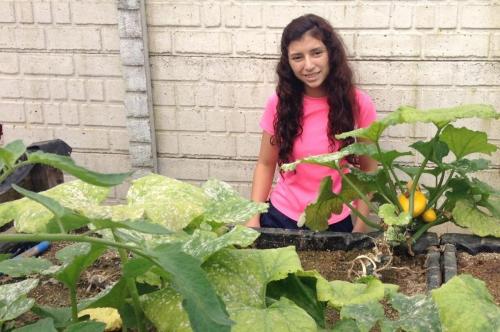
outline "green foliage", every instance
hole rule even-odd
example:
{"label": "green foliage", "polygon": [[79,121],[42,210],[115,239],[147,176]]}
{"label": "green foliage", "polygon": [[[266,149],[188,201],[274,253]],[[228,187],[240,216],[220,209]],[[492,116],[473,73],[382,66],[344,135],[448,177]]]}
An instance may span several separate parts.
{"label": "green foliage", "polygon": [[28,276],[34,274],[41,274],[53,266],[48,260],[40,258],[26,257],[4,260],[0,262],[0,273],[6,274],[10,276],[15,277]]}
{"label": "green foliage", "polygon": [[27,293],[38,285],[38,279],[27,279],[22,281],[4,285],[0,285],[0,326],[5,322],[16,318],[22,314],[30,310],[33,305],[36,302],[32,299],[27,298]]}

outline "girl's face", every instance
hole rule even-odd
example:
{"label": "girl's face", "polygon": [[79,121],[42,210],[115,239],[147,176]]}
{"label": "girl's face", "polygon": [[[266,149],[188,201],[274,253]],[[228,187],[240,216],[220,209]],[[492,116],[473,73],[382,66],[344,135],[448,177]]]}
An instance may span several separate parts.
{"label": "girl's face", "polygon": [[290,43],[288,47],[288,60],[293,72],[298,79],[304,83],[306,95],[313,97],[320,97],[325,96],[326,92],[323,84],[330,71],[329,65],[328,52],[326,47],[322,41],[313,37],[309,33],[305,33],[301,38]]}

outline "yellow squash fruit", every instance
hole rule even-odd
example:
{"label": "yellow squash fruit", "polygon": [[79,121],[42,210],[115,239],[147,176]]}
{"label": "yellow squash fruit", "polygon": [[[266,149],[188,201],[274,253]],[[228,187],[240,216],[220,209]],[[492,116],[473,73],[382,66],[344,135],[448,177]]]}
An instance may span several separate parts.
{"label": "yellow squash fruit", "polygon": [[436,213],[434,209],[431,208],[427,210],[422,214],[422,218],[425,222],[430,223],[434,222],[437,218],[437,217]]}
{"label": "yellow squash fruit", "polygon": [[101,322],[106,324],[105,331],[115,331],[121,329],[122,325],[122,321],[120,316],[118,312],[115,308],[103,307],[99,308],[95,308],[87,309],[83,310],[78,313],[78,318],[85,315],[89,315],[91,320]]}
{"label": "yellow squash fruit", "polygon": [[[412,217],[416,217],[423,213],[427,203],[427,199],[423,193],[419,191],[415,191],[414,196],[414,201],[413,212]],[[404,212],[409,212],[409,199],[403,194],[398,197],[399,203],[400,203],[402,207]]]}

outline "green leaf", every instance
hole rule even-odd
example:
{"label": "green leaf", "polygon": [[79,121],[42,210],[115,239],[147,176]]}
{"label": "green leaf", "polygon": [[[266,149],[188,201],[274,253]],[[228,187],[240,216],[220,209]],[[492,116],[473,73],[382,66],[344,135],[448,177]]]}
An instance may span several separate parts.
{"label": "green leaf", "polygon": [[14,332],[57,332],[57,329],[55,328],[53,319],[49,318],[39,320],[33,324],[27,325],[16,329],[12,331]]}
{"label": "green leaf", "polygon": [[393,321],[386,318],[382,321],[381,328],[383,332],[395,331],[422,332],[441,332],[441,325],[436,305],[435,305],[430,296],[422,295],[417,295],[409,297],[399,293],[395,293],[389,296],[392,307],[398,311],[399,317]]}
{"label": "green leaf", "polygon": [[210,198],[203,216],[206,221],[213,221],[223,223],[231,223],[242,224],[248,221],[253,216],[257,214],[266,212],[268,208],[268,204],[255,202],[245,199],[227,183],[214,179],[210,179],[202,185],[205,195]]}
{"label": "green leaf", "polygon": [[360,330],[355,320],[351,319],[342,319],[338,321],[337,321],[334,326],[332,330],[332,332],[360,332]]}
{"label": "green leaf", "polygon": [[453,162],[449,164],[443,164],[442,167],[446,169],[450,169],[454,170],[463,175],[470,173],[488,169],[491,162],[489,160],[481,159],[468,160],[470,159],[460,159]]}
{"label": "green leaf", "polygon": [[107,219],[98,219],[96,220],[91,220],[91,222],[98,230],[103,229],[115,229],[120,228],[138,231],[139,232],[149,234],[161,234],[163,235],[172,234],[172,232],[161,225],[148,222],[143,220],[127,221],[122,221],[118,222]]}
{"label": "green leaf", "polygon": [[339,309],[348,304],[361,304],[374,301],[379,301],[384,298],[385,290],[383,283],[375,278],[370,278],[365,280],[365,283],[351,283],[346,281],[336,280],[330,282],[330,289],[321,289],[318,293],[318,299],[322,301],[326,301],[335,308]]}
{"label": "green leaf", "polygon": [[42,258],[26,257],[21,257],[19,258],[11,259],[0,262],[0,272],[4,274],[8,275],[12,277],[16,277],[27,276],[33,274],[38,274],[42,273],[53,266],[51,262],[47,260]]}
{"label": "green leaf", "polygon": [[[65,284],[68,288],[72,289],[76,288],[76,284],[79,278],[81,273],[97,259],[106,249],[104,245],[91,244],[89,250],[82,249],[81,251],[70,258],[66,257],[66,265],[55,274],[55,278]],[[61,255],[57,258],[61,257]]]}
{"label": "green leaf", "polygon": [[260,233],[245,226],[237,225],[227,233],[226,233],[219,237],[215,233],[201,230],[195,230],[195,231],[188,241],[183,244],[182,249],[185,253],[197,258],[203,262],[213,254],[222,249],[231,246],[236,245],[240,247],[246,247],[251,245],[258,237]]}
{"label": "green leaf", "polygon": [[344,202],[341,198],[332,192],[332,180],[330,176],[326,176],[320,183],[319,194],[315,202],[307,205],[305,211],[304,210],[305,225],[310,229],[318,231],[323,231],[328,229],[328,221],[332,213],[341,213]]}
{"label": "green leaf", "polygon": [[439,288],[431,291],[433,299],[437,305],[442,326],[444,331],[500,331],[500,309],[495,303],[491,294],[489,294],[484,282],[471,276],[466,274],[462,274],[454,277]]}
{"label": "green leaf", "polygon": [[351,319],[355,320],[356,324],[361,332],[366,332],[370,331],[373,326],[380,320],[384,319],[384,310],[383,306],[379,303],[375,301],[370,301],[363,303],[354,303],[348,304],[342,307],[340,314],[341,319]]}
{"label": "green leaf", "polygon": [[75,163],[70,157],[38,151],[28,155],[28,161],[32,163],[39,163],[57,168],[86,182],[97,186],[110,187],[115,186],[122,183],[125,179],[131,175],[131,172],[123,173],[104,174],[91,171],[75,164]]}
{"label": "green leaf", "polygon": [[455,207],[452,212],[453,219],[457,225],[467,228],[476,235],[483,236],[490,236],[500,237],[500,219],[486,215],[486,214],[478,209],[468,200],[458,200],[455,205]]}
{"label": "green leaf", "polygon": [[378,216],[382,219],[385,224],[393,226],[394,225],[401,226],[408,225],[412,219],[409,213],[404,212],[398,215],[396,208],[393,204],[384,204],[380,206]]}
{"label": "green leaf", "polygon": [[374,144],[354,143],[344,148],[339,151],[333,153],[311,156],[301,159],[295,161],[295,162],[282,165],[281,168],[284,171],[294,171],[298,165],[302,163],[319,165],[335,169],[339,168],[337,165],[341,160],[350,155],[373,155],[378,153]]}
{"label": "green leaf", "polygon": [[65,307],[57,308],[45,306],[40,306],[35,304],[31,310],[32,312],[41,317],[44,317],[52,319],[54,326],[58,328],[65,327],[68,325],[72,318],[71,307]]}
{"label": "green leaf", "polygon": [[418,141],[410,145],[411,147],[415,149],[421,154],[425,157],[429,157],[429,160],[437,164],[442,164],[442,159],[448,155],[449,151],[447,144],[443,143],[444,142],[431,140],[427,142]]}
{"label": "green leaf", "polygon": [[64,331],[65,332],[101,332],[105,330],[106,324],[101,322],[91,321],[82,321],[84,322],[80,322],[73,324],[69,325]]}
{"label": "green leaf", "polygon": [[385,129],[389,126],[406,123],[415,123],[419,122],[426,123],[433,123],[440,127],[442,127],[448,123],[463,118],[491,118],[496,119],[500,118],[500,113],[497,113],[492,106],[488,105],[474,104],[464,105],[448,108],[421,110],[408,106],[402,106],[382,119],[374,122],[369,127],[357,129],[352,131],[336,135],[336,139],[344,139],[348,137],[357,137],[369,139],[373,142],[377,142]]}
{"label": "green leaf", "polygon": [[207,276],[200,266],[200,261],[182,252],[180,244],[174,245],[163,245],[156,248],[150,253],[164,270],[169,273],[174,287],[182,295],[183,299],[182,305],[188,313],[190,323],[194,330],[205,331],[229,331],[232,323],[229,319],[223,303],[217,295]]}
{"label": "green leaf", "polygon": [[324,312],[325,308],[325,304],[318,301],[316,289],[317,278],[313,275],[304,275],[290,274],[284,279],[270,282],[267,286],[266,295],[274,300],[278,300],[284,296],[306,311],[315,321],[320,327],[325,327],[325,317]]}
{"label": "green leaf", "polygon": [[[0,160],[11,168],[16,162],[26,151],[26,147],[22,141],[23,140],[16,140],[9,143],[2,148],[0,148]],[[0,167],[0,169],[2,168],[4,167]]]}
{"label": "green leaf", "polygon": [[27,279],[22,281],[10,284],[0,285],[0,324],[6,321],[14,319],[31,309],[35,302],[33,299],[28,299],[25,295],[38,285],[38,279]]}
{"label": "green leaf", "polygon": [[383,164],[387,165],[391,165],[396,159],[401,157],[404,156],[412,155],[412,153],[408,151],[406,152],[400,152],[395,150],[392,150],[388,151],[382,151],[381,153],[377,153],[371,154],[371,157],[377,161],[381,162]]}
{"label": "green leaf", "polygon": [[142,208],[145,212],[146,216],[151,222],[163,225],[168,229],[173,231],[177,231],[181,230],[189,224],[191,220],[203,214],[209,199],[201,188],[180,181],[155,174],[151,174],[133,181],[127,195],[128,204],[137,208]]}
{"label": "green leaf", "polygon": [[79,310],[90,308],[106,307],[110,307],[118,309],[122,308],[127,300],[129,295],[126,281],[123,276],[120,280],[104,290],[95,296],[84,300],[79,302]]}
{"label": "green leaf", "polygon": [[[15,227],[18,232],[31,233],[43,233],[58,232],[59,228],[53,219],[54,214],[42,205],[28,198],[25,198],[14,201],[0,204],[0,223],[13,220]],[[86,211],[94,208],[107,197],[110,188],[97,187],[78,180],[61,184],[44,192],[37,193],[53,199],[66,208],[78,212]]]}
{"label": "green leaf", "polygon": [[450,125],[443,130],[440,136],[440,140],[446,143],[450,149],[455,155],[458,160],[469,154],[474,153],[484,153],[489,155],[497,150],[496,146],[487,142],[487,136],[485,132],[475,131],[465,128],[456,128]]}

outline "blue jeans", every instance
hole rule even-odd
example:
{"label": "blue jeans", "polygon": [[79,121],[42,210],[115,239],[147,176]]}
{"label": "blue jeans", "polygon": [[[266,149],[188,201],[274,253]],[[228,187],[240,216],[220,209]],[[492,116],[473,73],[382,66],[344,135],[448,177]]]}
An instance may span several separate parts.
{"label": "blue jeans", "polygon": [[[273,228],[296,229],[301,229],[305,230],[309,228],[304,226],[299,228],[296,221],[288,217],[275,208],[269,200],[269,210],[265,213],[260,215],[260,223],[261,227]],[[350,215],[341,221],[334,224],[330,224],[327,231],[338,232],[352,232],[353,226]]]}

